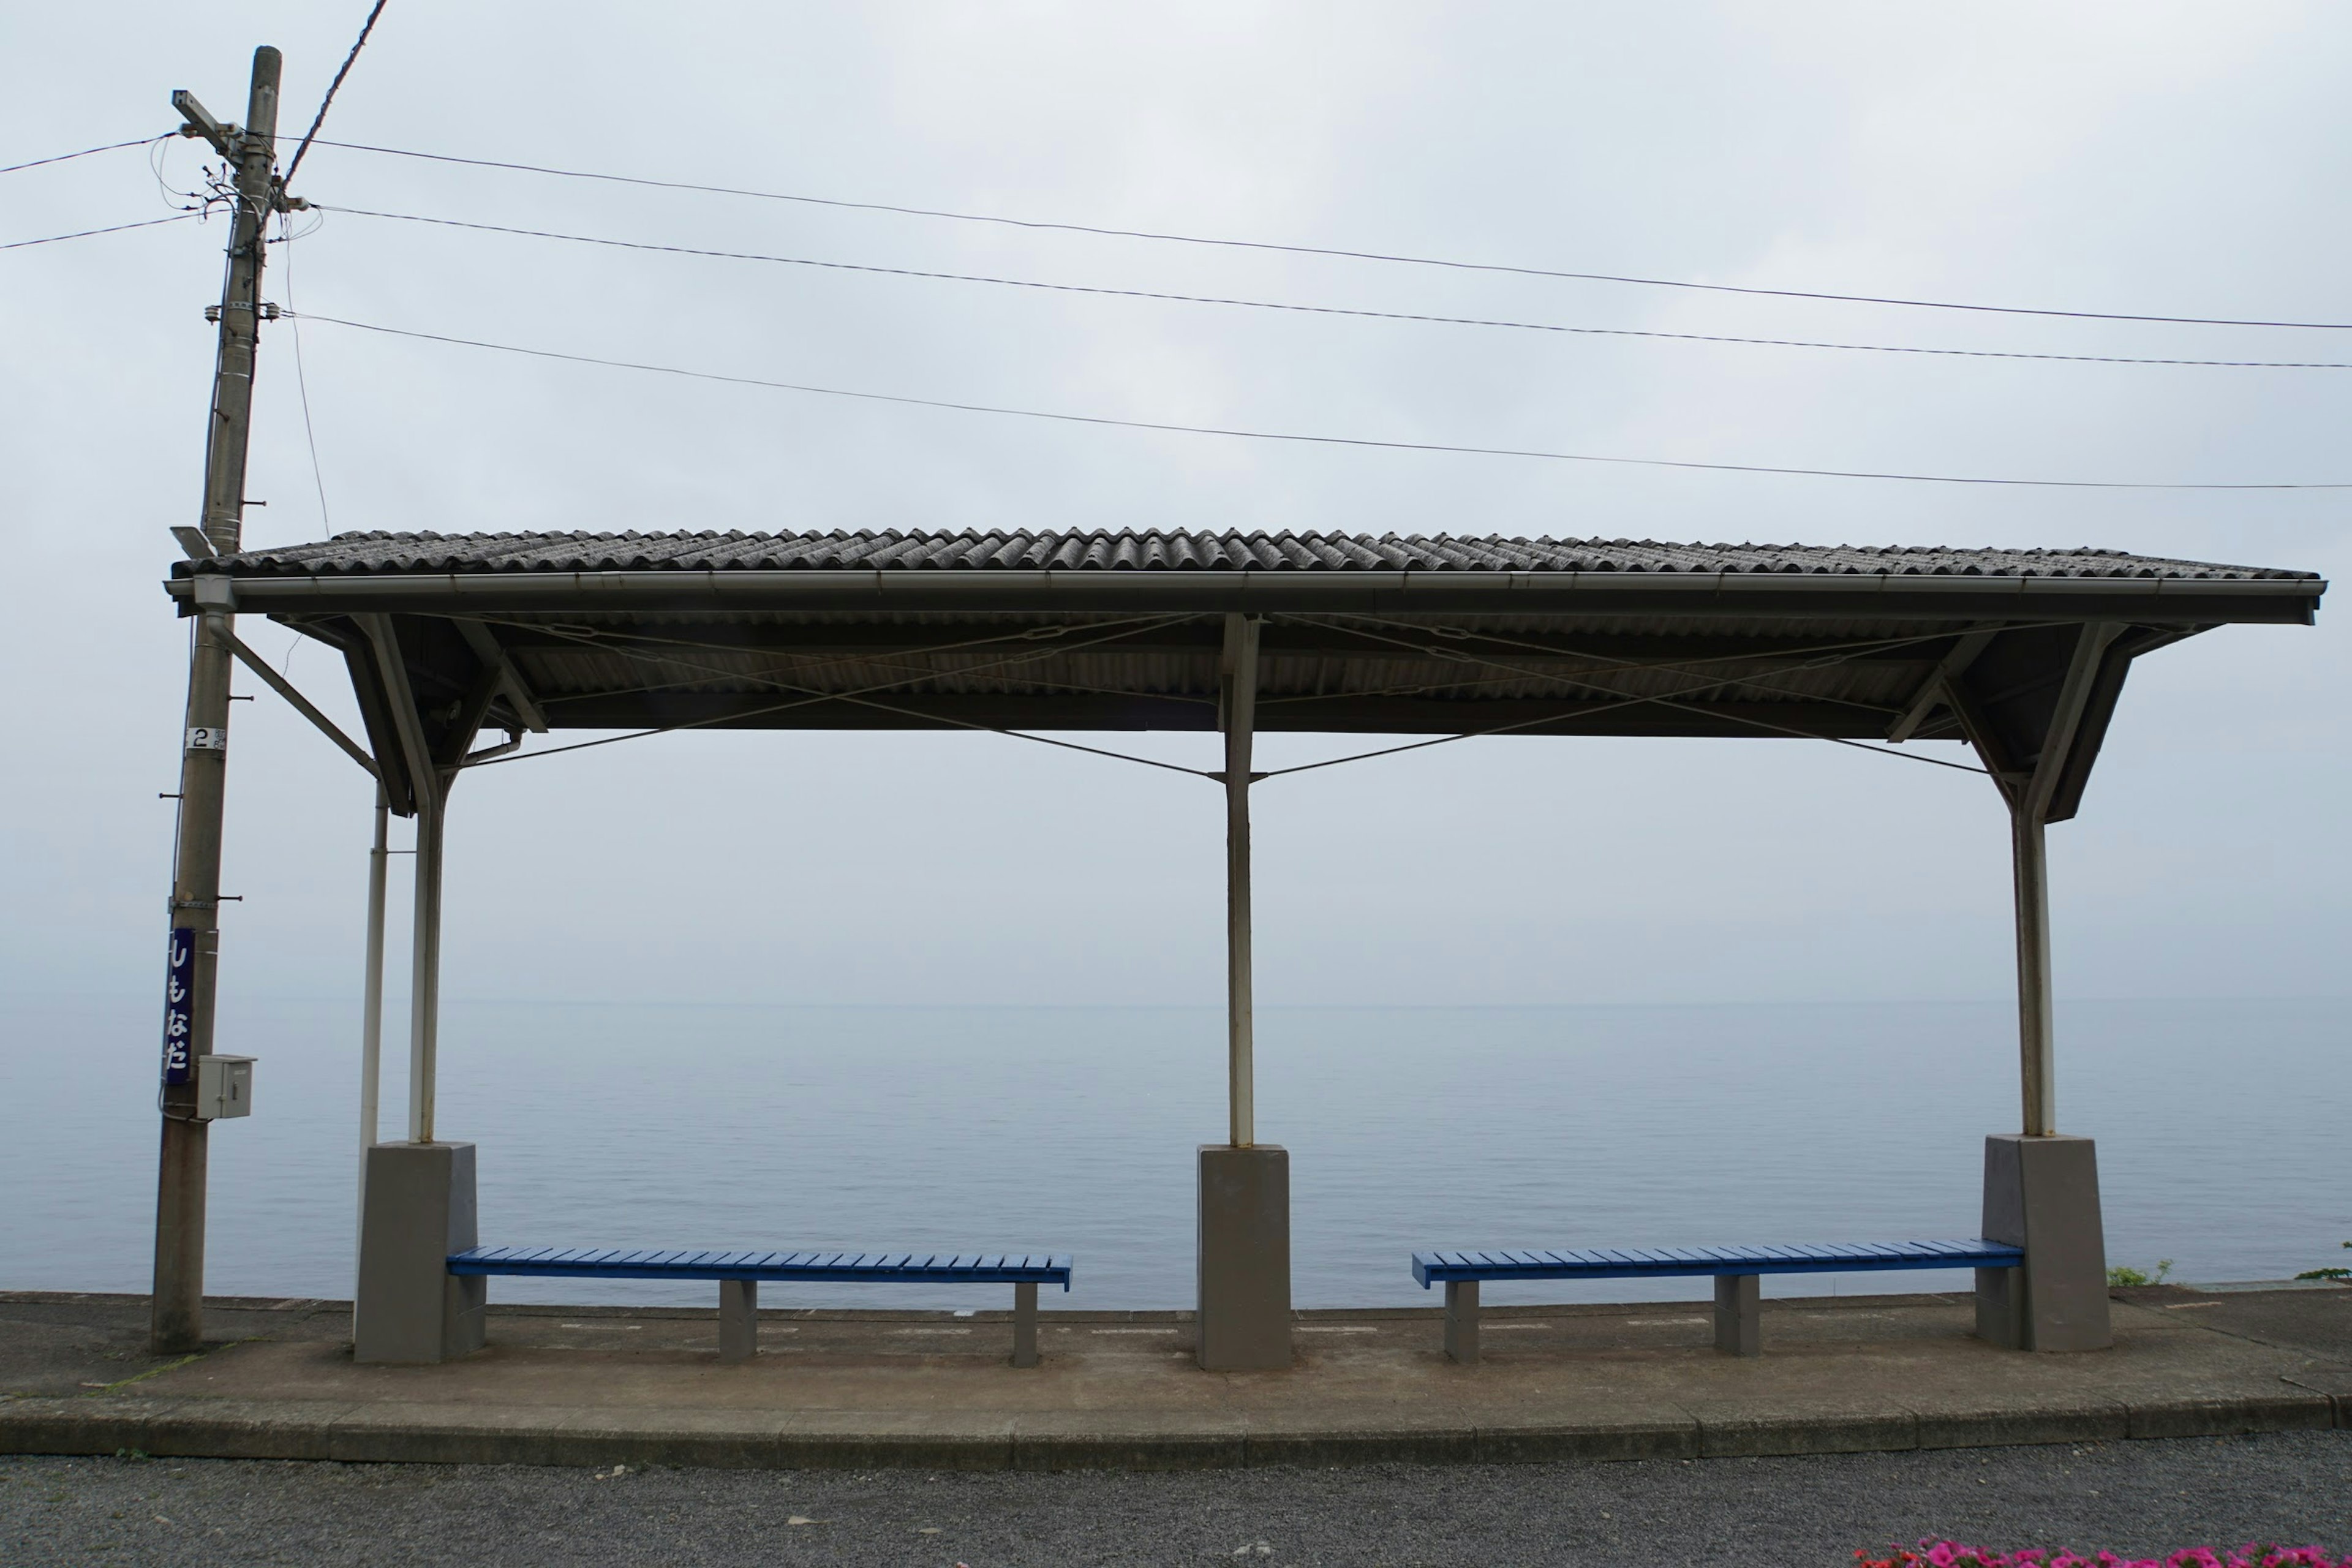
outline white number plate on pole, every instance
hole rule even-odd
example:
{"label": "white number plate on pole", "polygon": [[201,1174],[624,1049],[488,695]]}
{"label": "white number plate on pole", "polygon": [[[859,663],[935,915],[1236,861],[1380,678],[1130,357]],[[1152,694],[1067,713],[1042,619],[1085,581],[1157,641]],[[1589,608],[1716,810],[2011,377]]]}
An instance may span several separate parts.
{"label": "white number plate on pole", "polygon": [[186,731],[186,750],[191,752],[206,751],[225,752],[226,747],[226,727],[189,727]]}

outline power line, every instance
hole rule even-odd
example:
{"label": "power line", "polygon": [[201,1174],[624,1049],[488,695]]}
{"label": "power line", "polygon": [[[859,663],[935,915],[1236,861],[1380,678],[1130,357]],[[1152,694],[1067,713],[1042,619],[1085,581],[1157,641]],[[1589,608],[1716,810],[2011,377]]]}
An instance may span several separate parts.
{"label": "power line", "polygon": [[169,139],[170,132],[163,136],[146,137],[107,144],[0,167],[0,175],[69,161],[108,152],[124,149]]}
{"label": "power line", "polygon": [[313,142],[341,86],[358,58],[387,1],[376,0],[350,51],[331,82],[311,124],[301,140],[278,183],[280,189],[290,184],[303,157]]}
{"label": "power line", "polygon": [[2352,369],[2352,362],[2284,362],[2092,355],[1862,343],[1538,323],[1503,319],[1461,317],[1043,281],[630,240],[315,203],[316,210],[461,230],[570,242],[604,247],[688,257],[766,263],[891,277],[972,283],[1044,291],[1372,320],[1579,335],[1953,357],[2134,365],[2332,370]]}
{"label": "power line", "polygon": [[0,250],[8,250],[142,228],[182,221],[201,215],[195,212],[181,212],[168,216],[26,240],[0,244]]}
{"label": "power line", "polygon": [[323,140],[319,144],[377,154],[578,180],[1049,231],[1204,247],[1323,257],[1457,270],[1764,297],[2047,318],[2174,324],[2352,331],[2352,321],[2319,321],[2194,316],[2021,307],[1899,297],[1740,286],[1641,276],[1580,271],[1383,252],[1039,220],[593,172]]}
{"label": "power line", "polygon": [[[316,443],[310,402],[308,393],[299,312],[294,310],[295,295],[291,275],[295,248],[291,232],[281,234],[283,247],[283,273],[289,314],[294,318],[289,323],[297,365],[299,392],[306,438],[314,476],[314,484],[320,505],[322,531],[331,533],[331,522]],[[282,229],[291,230],[290,216],[282,222]]]}
{"label": "power line", "polygon": [[544,359],[824,396],[1098,426],[1309,445],[1696,470],[2011,488],[2164,491],[2263,491],[2352,489],[2352,482],[2179,482],[2054,479],[1948,475],[1683,460],[1446,444],[1192,425],[991,405],[798,384],[469,339],[306,313],[303,319],[387,335]]}

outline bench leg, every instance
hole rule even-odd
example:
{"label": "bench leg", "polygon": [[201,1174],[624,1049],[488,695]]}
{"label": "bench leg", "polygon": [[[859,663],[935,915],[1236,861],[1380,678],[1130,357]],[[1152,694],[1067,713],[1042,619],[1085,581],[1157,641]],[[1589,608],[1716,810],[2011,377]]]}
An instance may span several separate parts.
{"label": "bench leg", "polygon": [[1475,1365],[1480,1359],[1479,1332],[1479,1280],[1454,1280],[1445,1282],[1444,1346],[1447,1357],[1459,1363]]}
{"label": "bench leg", "polygon": [[757,1352],[757,1280],[720,1280],[719,1285],[719,1358],[722,1363],[738,1363],[751,1360]]}
{"label": "bench leg", "polygon": [[1037,1285],[1034,1281],[1015,1282],[1014,1289],[1013,1366],[1032,1367],[1038,1365],[1037,1331]]}
{"label": "bench leg", "polygon": [[1750,1358],[1760,1354],[1760,1278],[1753,1274],[1716,1276],[1715,1346],[1721,1352]]}

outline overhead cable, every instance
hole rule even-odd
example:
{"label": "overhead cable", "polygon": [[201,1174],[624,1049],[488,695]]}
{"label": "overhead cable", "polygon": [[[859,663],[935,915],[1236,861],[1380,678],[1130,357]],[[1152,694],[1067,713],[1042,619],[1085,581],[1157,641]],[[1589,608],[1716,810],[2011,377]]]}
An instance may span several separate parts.
{"label": "overhead cable", "polygon": [[[297,369],[298,391],[316,491],[320,505],[322,531],[331,534],[331,522],[316,440],[298,315],[289,324]],[[296,302],[292,276],[295,245],[284,242],[282,270],[287,305],[290,311]],[[291,241],[291,221],[289,214],[281,225],[281,242]]]}
{"label": "overhead cable", "polygon": [[1579,335],[1969,358],[2136,365],[2334,370],[2352,369],[2352,362],[2290,362],[2093,355],[1863,343],[1570,325],[1353,308],[1044,281],[640,241],[314,203],[318,210],[371,218],[660,254],[774,264],[891,277],[982,284],[1045,291],[1384,321]]}
{"label": "overhead cable", "polygon": [[1650,277],[1550,268],[1394,253],[1048,221],[602,173],[323,140],[320,144],[370,153],[587,181],[1016,227],[1213,247],[1324,257],[1457,270],[1775,298],[2036,317],[2174,324],[2352,331],[2352,322],[2178,315],[2023,307],[1829,291],[1774,289]]}
{"label": "overhead cable", "polygon": [[306,153],[314,141],[341,86],[352,67],[384,8],[387,0],[376,0],[354,43],[329,86],[310,126],[302,138],[279,181],[280,188],[290,184]]}
{"label": "overhead cable", "polygon": [[8,250],[153,226],[184,220],[201,215],[192,211],[173,214],[168,216],[14,242],[0,243],[0,250]]}
{"label": "overhead cable", "polygon": [[161,136],[143,137],[84,149],[75,152],[41,158],[0,167],[0,175],[74,160],[103,153],[143,145],[168,139],[171,133]]}
{"label": "overhead cable", "polygon": [[1282,443],[1692,470],[2011,488],[2154,491],[2271,491],[2352,489],[2352,481],[2297,482],[2205,482],[2063,479],[1956,475],[1687,460],[1261,430],[1126,418],[822,386],[536,348],[397,328],[305,312],[305,320],[407,339],[723,384],[864,401],[1089,426]]}

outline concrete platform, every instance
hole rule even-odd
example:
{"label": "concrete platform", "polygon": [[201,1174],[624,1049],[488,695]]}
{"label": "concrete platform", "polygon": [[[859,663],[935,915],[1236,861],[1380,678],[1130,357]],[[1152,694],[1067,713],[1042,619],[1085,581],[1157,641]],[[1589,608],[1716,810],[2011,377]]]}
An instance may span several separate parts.
{"label": "concrete platform", "polygon": [[1400,1460],[1497,1462],[1855,1452],[2352,1427],[2352,1289],[2150,1288],[2116,1292],[2115,1349],[2069,1356],[2002,1352],[1972,1337],[1973,1300],[1938,1294],[1768,1301],[1761,1359],[1718,1355],[1706,1302],[1488,1310],[1483,1363],[1459,1367],[1442,1357],[1435,1309],[1298,1312],[1294,1365],[1283,1371],[1210,1373],[1196,1367],[1191,1313],[1045,1313],[1038,1369],[1011,1367],[1009,1314],[825,1310],[762,1312],[761,1357],[730,1366],[718,1361],[715,1310],[492,1305],[488,1348],[457,1363],[427,1367],[357,1366],[350,1355],[348,1302],[230,1299],[207,1303],[206,1328],[222,1342],[182,1361],[146,1358],[144,1297],[26,1292],[0,1294],[0,1452],[530,1464],[986,1468],[1194,1468]]}

